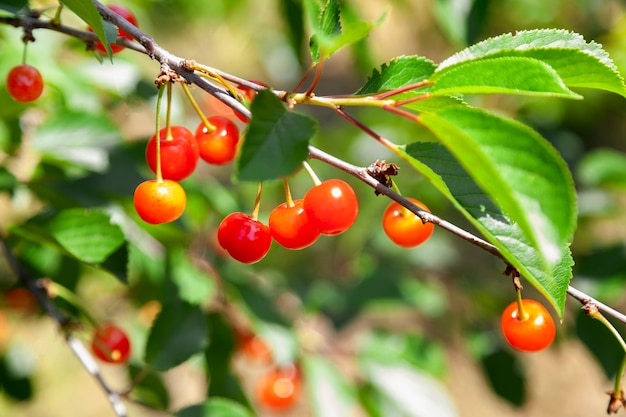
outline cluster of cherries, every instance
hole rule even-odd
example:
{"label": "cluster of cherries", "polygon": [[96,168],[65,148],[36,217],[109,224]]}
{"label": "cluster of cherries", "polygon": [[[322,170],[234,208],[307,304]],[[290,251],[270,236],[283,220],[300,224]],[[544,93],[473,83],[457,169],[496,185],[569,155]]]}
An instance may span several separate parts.
{"label": "cluster of cherries", "polygon": [[[315,185],[306,193],[303,199],[292,200],[287,186],[286,201],[271,211],[267,225],[259,221],[256,214],[250,215],[240,212],[231,213],[223,219],[218,228],[218,243],[235,259],[243,263],[257,263],[267,254],[273,241],[288,249],[297,250],[310,246],[322,235],[338,235],[348,230],[356,220],[358,213],[358,201],[355,193],[349,184],[339,179],[330,179],[322,182],[314,178]],[[139,216],[148,223],[157,224],[174,221],[183,214],[186,204],[186,194],[178,182],[193,174],[200,159],[210,164],[223,165],[232,162],[236,156],[240,140],[239,129],[234,122],[224,116],[213,116],[201,121],[194,133],[182,126],[168,126],[150,139],[146,148],[146,161],[151,170],[157,174],[157,179],[145,181],[135,189],[134,205]],[[549,346],[555,338],[555,326],[552,317],[542,305],[534,300],[521,299],[507,306],[501,317],[501,328],[507,342],[516,349],[529,352],[539,351]],[[293,405],[300,393],[301,377],[296,365],[285,367],[274,367],[258,381],[256,392],[259,402],[273,409],[284,409]],[[414,247],[423,243],[433,234],[433,223],[425,223],[416,215],[398,203],[393,201],[383,214],[382,224],[385,233],[396,244],[402,247]],[[113,323],[103,323],[94,329],[91,340],[91,348],[96,358],[109,363],[120,364],[128,362],[131,351],[131,343],[125,331]],[[21,103],[33,102],[41,96],[44,84],[40,72],[33,66],[23,64],[15,67],[8,73],[6,85],[11,97]],[[240,339],[239,349],[252,359],[266,359],[271,357],[271,351],[261,339],[253,335]],[[36,301],[26,289],[18,289],[16,293],[6,300],[18,300],[20,305],[36,306]],[[137,18],[124,6],[110,5],[109,8],[137,27]],[[240,85],[245,100],[248,104],[254,99],[255,91]],[[104,55],[107,51],[103,43],[95,42],[96,50]],[[112,52],[117,53],[124,49],[121,45],[110,44]],[[423,203],[411,198],[412,203],[429,212]],[[133,39],[130,35],[118,28],[118,36]],[[244,122],[248,121],[240,115],[235,113]]]}
{"label": "cluster of cherries", "polygon": [[[134,205],[139,216],[149,224],[159,224],[173,221],[179,218],[185,210],[186,204],[186,195],[183,188],[178,182],[190,176],[194,171],[200,159],[210,164],[221,165],[229,163],[235,158],[239,141],[239,129],[230,119],[220,116],[212,116],[198,126],[194,134],[184,126],[172,126],[161,129],[157,140],[156,134],[149,140],[146,149],[146,157],[147,163],[151,170],[157,174],[157,179],[145,181],[138,186],[134,194]],[[160,154],[160,179],[158,175],[157,158]]]}
{"label": "cluster of cherries", "polygon": [[259,363],[272,365],[260,377],[256,382],[255,390],[254,394],[258,403],[266,407],[275,411],[283,411],[293,406],[296,402],[300,395],[302,382],[301,373],[297,364],[277,365],[273,363],[272,351],[268,345],[259,336],[248,333],[244,335],[238,335],[238,352],[244,355],[248,360]]}
{"label": "cluster of cherries", "polygon": [[[6,80],[6,84],[8,92],[13,99],[21,103],[28,103],[37,100],[41,95],[43,91],[44,85],[43,79],[38,69],[28,64],[24,63],[12,68],[8,74]],[[110,5],[109,8],[127,20],[132,24],[137,26],[137,20],[133,13],[123,6],[114,5]],[[98,40],[95,45],[97,51],[103,54],[107,53],[105,46]],[[117,53],[124,49],[123,47],[112,43],[110,46],[113,54]],[[124,31],[118,28],[118,37],[124,37],[128,39],[133,39],[130,35]],[[89,31],[93,32],[92,28],[88,28]]]}

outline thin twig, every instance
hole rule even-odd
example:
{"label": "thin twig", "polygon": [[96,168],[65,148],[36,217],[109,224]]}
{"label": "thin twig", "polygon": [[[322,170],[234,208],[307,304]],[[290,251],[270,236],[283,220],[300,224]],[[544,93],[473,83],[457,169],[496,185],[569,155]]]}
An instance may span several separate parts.
{"label": "thin twig", "polygon": [[66,335],[66,340],[68,345],[87,371],[93,376],[96,381],[105,392],[108,400],[117,416],[120,417],[127,417],[126,409],[120,398],[119,394],[112,390],[103,378],[98,366],[95,360],[80,340],[72,336],[65,328],[69,321],[58,309],[54,303],[52,302],[43,286],[23,268],[6,243],[4,239],[0,239],[0,247],[5,258],[9,264],[13,272],[25,286],[36,298],[39,304],[48,316],[52,318]]}

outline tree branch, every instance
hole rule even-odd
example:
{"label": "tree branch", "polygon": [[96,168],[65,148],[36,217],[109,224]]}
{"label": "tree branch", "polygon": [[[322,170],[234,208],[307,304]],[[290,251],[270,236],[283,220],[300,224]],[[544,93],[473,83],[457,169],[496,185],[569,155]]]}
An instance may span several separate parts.
{"label": "tree branch", "polygon": [[[119,27],[134,38],[138,43],[132,42],[125,38],[118,38],[116,43],[138,52],[146,54],[151,58],[168,67],[186,80],[189,84],[194,84],[246,117],[251,118],[250,111],[234,97],[230,93],[225,87],[216,85],[193,71],[188,70],[192,61],[176,56],[158,45],[153,38],[109,9],[97,0],[92,1],[104,19]],[[309,150],[310,156],[351,174],[376,190],[404,206],[425,221],[434,223],[502,260],[508,265],[510,264],[495,246],[447,221],[423,210],[402,196],[369,175],[366,168],[355,166],[326,153],[310,145]],[[57,24],[49,20],[44,20],[37,16],[25,16],[23,17],[0,17],[0,23],[8,24],[17,27],[22,27],[29,30],[36,29],[44,29],[56,31],[82,40],[86,42],[96,42],[97,36],[93,33]],[[576,288],[568,286],[567,294],[584,305],[591,301],[597,305],[600,311],[626,324],[626,315],[625,315],[598,301]],[[204,68],[218,75],[227,81],[257,89],[258,85],[220,70],[203,65]]]}
{"label": "tree branch", "polygon": [[39,304],[48,316],[53,319],[64,333],[68,345],[83,366],[94,378],[100,387],[105,391],[108,400],[117,416],[120,417],[127,417],[126,409],[121,400],[120,395],[111,389],[103,378],[98,366],[95,360],[80,340],[72,336],[71,332],[67,331],[66,327],[69,323],[69,319],[63,315],[49,297],[47,291],[40,283],[40,281],[31,276],[28,272],[19,262],[13,253],[7,245],[4,239],[0,238],[0,248],[3,255],[13,272],[23,284],[36,298]]}

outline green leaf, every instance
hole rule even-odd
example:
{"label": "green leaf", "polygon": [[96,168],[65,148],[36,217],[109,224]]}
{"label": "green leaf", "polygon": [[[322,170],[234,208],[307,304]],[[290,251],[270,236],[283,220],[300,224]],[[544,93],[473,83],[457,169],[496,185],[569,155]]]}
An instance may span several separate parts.
{"label": "green leaf", "polygon": [[230,325],[223,316],[213,313],[208,315],[208,324],[210,335],[210,343],[204,353],[207,369],[208,397],[221,397],[230,399],[242,404],[248,405],[248,401],[237,378],[233,373],[231,367],[231,358],[236,348],[236,343],[234,334]]}
{"label": "green leaf", "polygon": [[216,290],[214,277],[203,271],[193,264],[186,252],[181,249],[177,249],[171,255],[171,263],[172,267],[171,274],[171,279],[178,289],[178,294],[181,299],[189,303],[198,305],[209,301],[214,297]]}
{"label": "green leaf", "polygon": [[406,417],[429,417],[433,416],[444,417],[453,417],[458,416],[451,401],[442,385],[437,380],[405,363],[401,362],[394,364],[383,364],[373,361],[365,361],[362,366],[366,377],[374,388],[388,400],[387,406],[393,410],[382,415],[400,415]]}
{"label": "green leaf", "polygon": [[105,30],[105,23],[113,28],[114,26],[108,22],[104,22],[94,3],[90,0],[59,0],[63,5],[67,7],[92,28],[99,39],[106,46],[109,56],[113,56],[108,43],[115,41],[117,37],[117,29],[115,28],[113,37],[111,37],[111,30]]}
{"label": "green leaf", "polygon": [[302,53],[303,42],[305,34],[304,31],[304,12],[302,2],[295,0],[280,0],[280,10],[286,26],[286,32],[288,36],[288,40],[295,56],[300,59],[304,56]]}
{"label": "green leaf", "polygon": [[252,413],[242,405],[227,399],[213,397],[200,404],[196,404],[177,411],[174,415],[177,417],[253,417]]}
{"label": "green leaf", "polygon": [[577,173],[578,178],[582,184],[588,187],[607,186],[626,186],[626,154],[615,150],[606,148],[607,149],[597,149],[587,153],[579,164]]}
{"label": "green leaf", "polygon": [[109,214],[101,210],[87,209],[69,209],[55,214],[45,213],[35,217],[20,226],[11,229],[11,234],[32,243],[50,248],[88,265],[103,270],[112,274],[122,282],[127,284],[128,254],[128,247],[124,235],[119,226],[111,223]]}
{"label": "green leaf", "polygon": [[446,68],[473,60],[506,56],[532,58],[540,60],[551,66],[560,76],[568,87],[581,87],[601,89],[619,94],[626,97],[626,86],[614,63],[600,45],[594,42],[586,42],[581,35],[564,30],[548,29],[539,29],[519,32],[515,34],[507,34],[491,38],[471,46],[447,59],[440,64],[437,71],[442,71]]}
{"label": "green leaf", "polygon": [[369,333],[363,338],[362,344],[359,350],[359,357],[364,359],[373,360],[380,364],[389,363],[396,363],[400,360],[410,364],[420,369],[427,371],[431,374],[438,377],[444,377],[447,369],[445,350],[441,344],[422,335],[416,334],[401,334],[378,331]]}
{"label": "green leaf", "polygon": [[310,393],[313,415],[319,417],[342,417],[351,415],[357,404],[357,394],[352,385],[348,383],[338,370],[337,365],[327,359],[320,356],[305,356],[302,361],[307,388]]}
{"label": "green leaf", "polygon": [[597,320],[591,319],[584,311],[579,311],[576,316],[576,335],[580,341],[584,344],[600,365],[605,375],[609,379],[614,378],[616,373],[620,366],[623,356],[623,350],[619,343],[611,332],[607,332],[605,326]]}
{"label": "green leaf", "polygon": [[129,376],[131,381],[138,381],[133,387],[131,396],[135,400],[139,400],[142,404],[147,405],[158,410],[167,410],[170,402],[170,396],[162,378],[162,374],[153,370],[148,370],[133,364],[129,364]]}
{"label": "green leaf", "polygon": [[28,5],[28,0],[2,0],[0,3],[0,10],[5,10],[11,13],[17,14],[21,10],[25,10]]}
{"label": "green leaf", "polygon": [[73,112],[63,112],[49,119],[38,127],[33,138],[33,147],[42,154],[45,161],[64,167],[70,166],[84,171],[103,172],[107,170],[109,166],[108,149],[121,141],[121,136],[117,127],[108,118],[87,113]]}
{"label": "green leaf", "polygon": [[151,329],[147,342],[145,356],[145,361],[155,369],[160,371],[164,371],[180,364],[188,359],[193,355],[205,349],[208,343],[208,329],[206,317],[199,307],[178,300],[170,303],[164,304]]}
{"label": "green leaf", "polygon": [[350,15],[345,15],[341,13],[341,6],[339,0],[328,0],[322,10],[317,0],[306,0],[304,4],[307,12],[308,19],[313,31],[310,43],[310,50],[314,63],[317,63],[324,59],[328,58],[337,51],[346,46],[354,43],[366,37],[375,24],[359,20]]}
{"label": "green leaf", "polygon": [[0,192],[7,192],[12,195],[16,186],[17,186],[18,182],[15,176],[9,171],[5,167],[0,167]]}
{"label": "green leaf", "polygon": [[515,406],[522,406],[526,399],[526,372],[523,364],[516,356],[505,350],[498,350],[481,358],[481,362],[484,371],[491,386],[495,393]]}
{"label": "green leaf", "polygon": [[436,66],[431,60],[418,56],[401,56],[393,59],[387,64],[383,64],[379,70],[375,69],[364,86],[359,89],[355,94],[360,95],[370,94],[392,90],[408,85],[414,84],[426,80],[434,73]]}
{"label": "green leaf", "polygon": [[84,262],[97,265],[103,262],[125,242],[125,237],[119,226],[111,223],[110,216],[103,211],[77,208],[62,211],[49,222],[49,230],[58,243],[76,258]]}
{"label": "green leaf", "polygon": [[518,224],[521,230],[540,251],[546,260],[546,265],[553,265],[561,259],[561,246],[571,240],[576,224],[576,205],[573,181],[565,163],[555,149],[532,129],[513,120],[491,114],[478,109],[458,107],[443,110],[436,113],[425,113],[421,115],[421,122],[431,130],[456,158],[483,190],[495,200],[512,222]]}
{"label": "green leaf", "polygon": [[[480,136],[481,127],[474,133],[487,141],[490,137],[492,143],[481,144],[484,154],[471,162],[465,161],[471,168],[465,168],[455,158],[450,151],[436,143],[414,143],[400,149],[399,153],[430,181],[499,249],[509,262],[519,269],[523,276],[543,293],[554,306],[559,315],[563,314],[567,287],[572,274],[571,270],[572,262],[568,247],[569,241],[567,230],[573,231],[575,220],[575,202],[571,179],[558,156],[542,139],[511,121],[488,115],[483,127],[490,132]],[[545,233],[536,219],[548,215],[558,217],[553,225],[562,228],[562,243],[557,243],[559,239],[548,243],[558,256],[551,266],[546,258],[552,259],[543,246],[546,236],[535,237],[535,243],[531,239],[532,235]],[[523,232],[521,224],[506,216],[494,201],[501,201],[509,197],[509,205],[520,205],[516,210],[522,217],[526,215],[529,232]],[[485,176],[491,169],[482,164],[491,165],[493,170],[503,170],[490,180],[483,179],[488,185],[481,189],[470,175]],[[463,133],[457,131],[458,140],[471,140]],[[504,181],[503,189],[493,189],[493,184]],[[517,198],[518,191],[531,195]],[[518,162],[523,155],[524,162]],[[510,156],[518,152],[518,157]],[[507,136],[503,141],[500,135]],[[474,153],[478,149],[466,152]],[[518,186],[519,190],[511,191]],[[549,221],[545,218],[539,221]]]}
{"label": "green leaf", "polygon": [[541,95],[571,98],[582,98],[581,96],[568,89],[559,75],[551,66],[537,59],[521,57],[500,57],[463,62],[443,69],[437,72],[429,80],[436,83],[429,91],[434,95],[475,94],[510,94]]}
{"label": "green leaf", "polygon": [[239,180],[256,181],[263,181],[288,176],[300,167],[302,162],[307,157],[309,140],[315,135],[317,128],[317,122],[310,117],[287,110],[281,101],[269,91],[261,91],[254,100],[251,109],[253,115],[248,132],[242,146],[241,155],[238,161],[238,176]]}

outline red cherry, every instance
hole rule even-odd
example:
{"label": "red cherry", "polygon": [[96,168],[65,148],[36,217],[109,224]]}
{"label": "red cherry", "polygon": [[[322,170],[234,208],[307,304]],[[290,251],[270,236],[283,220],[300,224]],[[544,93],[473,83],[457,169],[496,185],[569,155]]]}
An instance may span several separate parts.
{"label": "red cherry", "polygon": [[[418,246],[427,240],[432,234],[434,230],[434,224],[430,223],[423,223],[419,217],[398,203],[393,201],[387,208],[383,216],[383,228],[388,237],[399,246],[408,248]],[[421,208],[429,212],[431,211],[421,202],[413,198],[408,199]]]}
{"label": "red cherry", "polygon": [[[138,26],[136,18],[132,12],[123,6],[117,5],[108,5],[107,7],[125,19],[134,26]],[[96,50],[103,54],[107,54],[106,48],[100,41],[96,41]],[[124,49],[124,47],[113,43],[111,43],[110,46],[113,54],[117,53]],[[126,32],[118,28],[118,37],[124,37],[130,40],[134,38]],[[93,32],[93,29],[89,26],[88,31]]]}
{"label": "red cherry", "polygon": [[512,303],[504,310],[501,319],[501,325],[502,331],[507,342],[515,349],[528,352],[534,352],[542,350],[548,347],[554,339],[556,331],[554,321],[549,313],[542,304],[534,300],[526,299],[521,301],[526,317],[520,318],[517,301]]}
{"label": "red cherry", "polygon": [[6,81],[7,89],[12,98],[17,101],[23,103],[31,102],[37,99],[41,96],[43,89],[43,80],[41,74],[35,67],[25,64],[13,67],[8,74]]}
{"label": "red cherry", "polygon": [[[166,137],[167,128],[160,129],[161,161],[162,178],[177,181],[185,179],[192,174],[196,167],[199,159],[199,150],[197,140],[190,130],[181,126],[171,126],[171,138]],[[156,135],[153,135],[149,141],[146,148],[146,160],[151,170],[156,173]]]}
{"label": "red cherry", "polygon": [[271,234],[275,241],[285,248],[296,250],[304,248],[314,243],[320,237],[320,232],[315,224],[310,221],[303,206],[304,202],[301,200],[294,200],[292,207],[286,202],[278,206],[270,213],[269,220],[269,226]]}
{"label": "red cherry", "polygon": [[35,295],[25,288],[21,287],[17,287],[7,290],[4,296],[4,304],[8,310],[27,316],[36,314],[39,309],[39,305]]}
{"label": "red cherry", "polygon": [[233,258],[243,263],[254,263],[260,261],[267,253],[271,246],[272,240],[269,228],[259,221],[244,213],[238,212],[230,214],[224,218],[218,228],[218,241],[221,247],[225,249]]}
{"label": "red cherry", "polygon": [[134,204],[137,214],[146,222],[152,224],[159,224],[173,221],[179,218],[185,210],[186,202],[186,195],[184,189],[176,182],[169,180],[149,180],[140,184],[136,189],[134,193]]}
{"label": "red cherry", "polygon": [[91,347],[94,354],[97,358],[105,362],[119,364],[128,362],[131,350],[130,340],[124,331],[115,325],[110,323],[105,323],[95,329],[92,338]]}
{"label": "red cherry", "polygon": [[213,116],[208,119],[209,123],[215,128],[211,132],[202,122],[197,128],[195,135],[199,148],[199,153],[201,158],[208,163],[212,164],[221,165],[229,163],[234,160],[237,150],[237,144],[239,140],[239,131],[236,125],[232,121],[227,118],[219,116]]}
{"label": "red cherry", "polygon": [[295,403],[300,393],[301,387],[301,379],[299,372],[294,365],[289,367],[274,369],[261,377],[257,383],[256,393],[260,403],[269,408],[277,410],[283,410],[288,408]]}
{"label": "red cherry", "polygon": [[334,235],[342,233],[349,229],[356,220],[358,213],[358,201],[355,193],[348,183],[338,179],[331,179],[313,187],[306,194],[304,198],[304,209],[308,217],[317,227],[322,235]]}
{"label": "red cherry", "polygon": [[272,356],[272,352],[269,346],[260,337],[253,334],[237,335],[238,345],[238,351],[242,352],[248,359],[259,362],[270,363]]}

